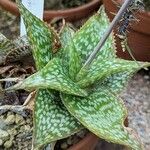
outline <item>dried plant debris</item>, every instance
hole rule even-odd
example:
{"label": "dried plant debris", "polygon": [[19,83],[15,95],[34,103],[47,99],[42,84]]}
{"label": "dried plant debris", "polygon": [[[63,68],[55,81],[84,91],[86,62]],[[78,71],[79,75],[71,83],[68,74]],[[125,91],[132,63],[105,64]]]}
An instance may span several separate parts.
{"label": "dried plant debris", "polygon": [[[1,87],[6,88],[7,88],[15,84],[15,82],[19,82],[18,81],[23,79],[31,74],[32,74],[36,71],[35,70],[32,66],[26,66],[24,67],[20,65],[12,65],[14,64],[6,66],[1,66],[0,69],[0,77],[4,79],[0,80],[4,82],[1,82]],[[0,105],[19,105],[23,104],[27,97],[29,93],[23,90],[19,91],[14,91],[6,92],[8,91],[2,92],[0,94],[1,98],[0,99]],[[16,78],[13,78],[14,77]]]}

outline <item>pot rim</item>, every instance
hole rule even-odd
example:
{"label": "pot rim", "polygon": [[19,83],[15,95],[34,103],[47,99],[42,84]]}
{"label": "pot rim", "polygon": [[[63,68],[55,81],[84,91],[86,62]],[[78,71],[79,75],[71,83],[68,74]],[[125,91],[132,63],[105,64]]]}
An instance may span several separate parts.
{"label": "pot rim", "polygon": [[[52,19],[56,17],[68,18],[68,20],[76,20],[86,16],[86,14],[89,14],[94,11],[92,10],[98,9],[101,3],[101,0],[92,0],[87,3],[78,7],[65,9],[63,10],[46,10],[44,11],[43,20],[47,21]],[[19,16],[19,11],[15,2],[13,2],[10,0],[0,0],[0,6],[11,13],[17,16]]]}

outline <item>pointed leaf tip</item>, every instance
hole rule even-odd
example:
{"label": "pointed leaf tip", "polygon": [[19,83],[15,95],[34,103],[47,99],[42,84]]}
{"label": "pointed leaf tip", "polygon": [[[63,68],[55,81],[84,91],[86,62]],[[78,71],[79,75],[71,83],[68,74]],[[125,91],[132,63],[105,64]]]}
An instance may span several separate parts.
{"label": "pointed leaf tip", "polygon": [[87,92],[79,87],[78,85],[69,78],[68,77],[65,72],[65,68],[63,68],[61,59],[55,58],[54,58],[42,69],[36,73],[34,74],[22,81],[6,90],[26,89],[40,89],[38,88],[47,89],[53,89],[57,91],[63,92],[68,94],[81,96],[83,97],[87,96]]}
{"label": "pointed leaf tip", "polygon": [[49,26],[44,22],[31,13],[20,1],[17,1],[17,2],[19,9],[24,21],[26,28],[28,39],[33,52],[33,58],[34,56],[36,66],[38,70],[42,69],[49,61],[53,57],[53,53],[54,51],[56,52],[59,47],[60,43],[59,38],[55,31]]}

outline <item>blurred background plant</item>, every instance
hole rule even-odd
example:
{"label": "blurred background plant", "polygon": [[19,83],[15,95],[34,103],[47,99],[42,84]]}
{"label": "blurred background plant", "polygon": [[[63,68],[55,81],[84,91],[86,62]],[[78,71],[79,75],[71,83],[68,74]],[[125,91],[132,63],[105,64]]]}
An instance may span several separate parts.
{"label": "blurred background plant", "polygon": [[150,0],[143,0],[145,6],[145,10],[148,11],[150,11]]}

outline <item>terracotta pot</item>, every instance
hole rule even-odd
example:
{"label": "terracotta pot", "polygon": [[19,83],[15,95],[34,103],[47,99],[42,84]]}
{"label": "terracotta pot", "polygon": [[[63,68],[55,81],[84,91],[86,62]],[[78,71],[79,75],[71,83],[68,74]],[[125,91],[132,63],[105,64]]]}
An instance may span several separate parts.
{"label": "terracotta pot", "polygon": [[[78,20],[87,16],[91,14],[93,11],[98,10],[99,7],[101,3],[101,0],[91,0],[90,2],[86,4],[75,8],[71,8],[63,10],[45,10],[44,13],[44,18],[42,18],[46,21],[49,21],[54,18],[57,17],[57,18],[61,17],[66,19],[68,21],[73,21]],[[16,3],[15,3],[10,0],[0,0],[0,6],[6,10],[17,16],[19,15],[19,11],[17,7]]]}
{"label": "terracotta pot", "polygon": [[78,143],[69,148],[68,150],[94,150],[98,142],[99,138],[95,135],[91,133],[90,132],[87,136]]}
{"label": "terracotta pot", "polygon": [[[129,27],[128,32],[129,30],[128,37],[128,44],[130,48],[131,49],[134,56],[137,60],[144,61],[150,61],[150,12],[139,12],[135,15],[138,20],[139,18],[139,22],[133,22],[131,26]],[[103,2],[105,6],[106,11],[110,19],[111,20],[112,20],[114,16],[112,13],[117,13],[118,9],[116,6],[116,4],[111,0],[103,0]],[[117,52],[118,56],[123,58],[126,59],[131,59],[130,54],[129,56],[128,52],[123,52],[120,44],[120,40],[116,35],[117,47]],[[118,3],[122,4],[124,0],[113,0],[116,1]]]}

